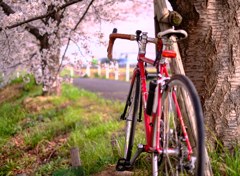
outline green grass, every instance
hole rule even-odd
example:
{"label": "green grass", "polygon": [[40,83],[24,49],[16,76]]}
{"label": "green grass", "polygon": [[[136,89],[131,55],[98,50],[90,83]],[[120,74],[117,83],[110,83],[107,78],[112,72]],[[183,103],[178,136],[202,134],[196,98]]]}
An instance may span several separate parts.
{"label": "green grass", "polygon": [[228,150],[222,146],[221,145],[219,146],[217,151],[211,151],[210,150],[209,155],[211,159],[211,163],[214,175],[218,176],[225,175],[238,176],[240,172],[240,164],[239,166],[240,160],[240,147],[238,146],[235,147],[232,151]]}
{"label": "green grass", "polygon": [[[1,116],[0,121],[0,151],[0,158],[2,162],[0,165],[0,175],[13,175],[19,172],[25,172],[34,175],[49,175],[61,173],[67,171],[71,171],[70,162],[70,156],[69,152],[72,147],[78,147],[80,151],[80,156],[83,166],[82,170],[88,175],[100,171],[108,164],[112,164],[117,161],[113,156],[110,144],[111,136],[119,127],[118,119],[123,105],[122,103],[109,101],[100,98],[95,94],[82,90],[66,84],[62,86],[62,96],[54,96],[43,100],[34,98],[41,93],[40,89],[32,83],[29,89],[24,85],[21,90],[18,96],[4,103],[0,104],[0,112]],[[31,109],[27,108],[24,104],[25,99],[32,99],[34,100],[29,102]],[[21,80],[16,80],[11,84],[22,84]],[[35,107],[44,107],[37,111]]]}
{"label": "green grass", "polygon": [[18,122],[22,119],[23,119],[25,115],[25,111],[19,106],[21,105],[10,104],[12,103],[7,103],[0,106],[0,143],[0,147],[13,135],[17,133],[17,132],[21,130],[21,126],[18,125]]}
{"label": "green grass", "polygon": [[[118,136],[120,146],[123,146],[124,135],[123,130],[125,122],[119,122],[119,117],[124,107],[123,103],[103,99],[94,94],[84,90],[80,90],[71,85],[65,84],[62,87],[62,95],[42,98],[37,99],[41,94],[41,87],[34,84],[34,79],[29,82],[21,86],[17,95],[0,104],[0,175],[14,175],[17,173],[24,172],[30,175],[42,176],[45,175],[76,175],[83,172],[87,175],[91,175],[100,171],[110,164],[115,164],[117,160],[116,156],[113,156],[112,148],[110,142],[113,136]],[[210,152],[214,175],[239,175],[240,171],[240,148],[236,147],[231,153],[220,145],[220,150]],[[70,157],[70,151],[72,147],[78,147],[80,152],[80,158],[82,163],[82,167],[75,170],[71,168]],[[142,155],[141,159],[137,161],[136,172],[137,175],[143,175],[150,174],[138,170],[144,167],[148,170],[152,167],[149,164],[149,156]],[[144,129],[138,128],[136,140],[141,141],[143,139]],[[14,91],[10,88],[16,84],[22,84],[22,80],[14,80],[10,86],[9,92]],[[26,104],[26,99],[33,100]]]}
{"label": "green grass", "polygon": [[60,73],[61,78],[62,77],[66,76],[70,76],[70,71],[71,73],[70,69],[66,68],[64,68]]}

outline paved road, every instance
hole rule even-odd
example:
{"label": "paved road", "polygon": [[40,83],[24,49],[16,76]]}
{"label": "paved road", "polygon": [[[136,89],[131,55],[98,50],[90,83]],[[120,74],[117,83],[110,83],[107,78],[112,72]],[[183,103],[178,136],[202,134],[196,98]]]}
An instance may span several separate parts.
{"label": "paved road", "polygon": [[125,102],[128,92],[130,85],[130,83],[123,81],[108,80],[104,79],[86,78],[77,78],[73,80],[73,84],[78,87],[81,88],[94,92],[95,92],[100,95],[107,99],[124,101]]}

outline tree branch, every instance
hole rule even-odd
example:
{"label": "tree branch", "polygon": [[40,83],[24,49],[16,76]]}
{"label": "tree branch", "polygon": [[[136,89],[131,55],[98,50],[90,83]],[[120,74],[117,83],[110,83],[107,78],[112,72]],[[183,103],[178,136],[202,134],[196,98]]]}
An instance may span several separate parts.
{"label": "tree branch", "polygon": [[[50,11],[43,15],[38,16],[24,21],[18,23],[5,27],[5,29],[11,29],[22,25],[30,22],[45,18],[63,9],[64,9],[69,6],[82,1],[83,0],[71,0],[67,2],[65,2],[67,3],[61,6],[56,9],[54,9]],[[15,13],[11,8],[11,7],[2,1],[1,0],[0,5],[3,9],[6,14],[8,15],[10,12]],[[2,29],[4,28],[0,28],[0,31],[4,30]]]}
{"label": "tree branch", "polygon": [[84,13],[75,26],[73,30],[76,30],[78,26],[85,17],[88,11],[92,4],[93,4],[94,0],[91,0],[91,1],[86,9]]}
{"label": "tree branch", "polygon": [[15,13],[11,8],[12,7],[8,6],[5,2],[1,1],[0,4],[0,5],[2,8],[5,14],[8,15]]}
{"label": "tree branch", "polygon": [[[84,18],[87,14],[87,13],[89,10],[94,1],[95,0],[91,0],[91,1],[85,11],[82,16],[76,24],[72,31],[75,31],[80,23],[81,23]],[[62,65],[62,62],[65,56],[69,46],[71,39],[71,35],[68,39],[68,41],[62,57],[62,59],[58,69],[58,73],[59,72]]]}

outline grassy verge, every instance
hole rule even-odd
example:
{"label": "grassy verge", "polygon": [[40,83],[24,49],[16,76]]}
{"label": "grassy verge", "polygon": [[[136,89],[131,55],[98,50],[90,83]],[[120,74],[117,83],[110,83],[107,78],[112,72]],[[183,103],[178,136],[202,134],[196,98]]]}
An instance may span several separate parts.
{"label": "grassy verge", "polygon": [[[78,89],[70,85],[62,85],[62,96],[41,97],[41,87],[35,85],[32,80],[27,84],[22,85],[21,80],[15,80],[12,84],[0,91],[0,175],[15,175],[19,173],[25,173],[38,176],[51,175],[57,176],[64,175],[79,175],[82,171],[69,172],[71,164],[70,161],[70,151],[72,147],[78,147],[80,151],[80,157],[85,175],[91,175],[100,171],[110,164],[116,163],[117,158],[114,158],[110,143],[112,136],[118,136],[124,138],[119,135],[123,132],[123,128],[124,123],[119,123],[118,119],[123,108],[123,104],[119,102],[114,102],[105,100],[92,93]],[[240,171],[240,150],[237,146],[232,153],[222,147],[221,150],[209,152],[210,154],[214,175],[239,175]],[[147,163],[140,163],[146,161],[150,161],[149,156],[142,155],[147,158],[136,163],[138,168],[147,167],[147,170],[152,167]],[[136,175],[148,175],[145,172],[137,170]],[[122,146],[122,140],[118,141]],[[142,140],[140,136],[137,140]],[[140,131],[144,132],[139,127]]]}
{"label": "grassy verge", "polygon": [[[13,84],[7,88],[9,93],[13,91],[19,86],[19,90],[17,94],[9,98],[0,104],[0,112],[1,116],[0,121],[0,175],[14,175],[18,173],[27,173],[31,175],[53,175],[59,171],[70,168],[70,149],[73,147],[78,147],[80,151],[80,156],[84,171],[88,175],[102,170],[104,166],[116,162],[116,158],[113,157],[110,143],[111,137],[120,126],[118,118],[123,105],[121,103],[108,101],[100,98],[94,94],[76,88],[70,85],[64,85],[63,88],[62,96],[58,97],[40,97],[41,89],[32,85],[30,89],[25,89],[18,84]],[[4,95],[1,91],[0,95]],[[3,93],[6,95],[6,91]]]}
{"label": "grassy verge", "polygon": [[211,159],[211,165],[213,170],[214,176],[220,176],[224,175],[235,176],[239,176],[240,170],[240,164],[239,166],[240,160],[240,147],[236,146],[233,150],[230,151],[226,149],[222,146],[218,146],[218,149],[214,151],[210,151],[209,154],[209,155]]}

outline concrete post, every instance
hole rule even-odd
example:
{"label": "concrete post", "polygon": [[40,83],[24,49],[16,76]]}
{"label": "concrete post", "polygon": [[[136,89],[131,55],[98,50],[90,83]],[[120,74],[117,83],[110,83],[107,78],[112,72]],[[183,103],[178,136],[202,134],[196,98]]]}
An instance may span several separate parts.
{"label": "concrete post", "polygon": [[106,69],[105,67],[106,71],[106,79],[109,79],[109,64],[106,64]]}
{"label": "concrete post", "polygon": [[130,79],[130,66],[128,62],[126,64],[126,81],[129,81]]}
{"label": "concrete post", "polygon": [[89,78],[91,76],[90,73],[90,63],[88,63],[86,69],[86,74]]}
{"label": "concrete post", "polygon": [[117,62],[116,62],[114,67],[115,69],[115,80],[118,80],[119,78],[119,66]]}
{"label": "concrete post", "polygon": [[99,60],[98,63],[98,76],[101,76],[101,64]]}

